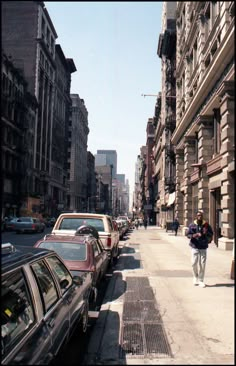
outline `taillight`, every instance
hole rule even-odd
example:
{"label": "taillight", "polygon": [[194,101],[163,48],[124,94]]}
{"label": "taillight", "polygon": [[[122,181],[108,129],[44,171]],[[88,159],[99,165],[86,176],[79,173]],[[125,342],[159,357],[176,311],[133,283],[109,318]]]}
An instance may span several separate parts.
{"label": "taillight", "polygon": [[110,236],[107,240],[107,247],[111,247],[111,238]]}
{"label": "taillight", "polygon": [[35,229],[36,228],[35,224],[32,224],[32,229]]}

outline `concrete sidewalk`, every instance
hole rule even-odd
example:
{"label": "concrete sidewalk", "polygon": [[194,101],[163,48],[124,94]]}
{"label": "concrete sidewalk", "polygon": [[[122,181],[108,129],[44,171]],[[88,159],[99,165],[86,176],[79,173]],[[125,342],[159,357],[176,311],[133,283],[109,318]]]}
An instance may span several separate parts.
{"label": "concrete sidewalk", "polygon": [[[84,365],[154,364],[184,364],[189,365],[197,364],[234,365],[234,281],[230,279],[230,272],[232,260],[232,252],[220,250],[213,244],[209,244],[205,281],[207,286],[203,288],[193,286],[191,269],[189,239],[181,235],[176,236],[172,233],[156,227],[149,226],[146,231],[143,227],[133,231],[125,242],[120,242],[121,254],[110,281],[97,322],[94,329],[84,361]],[[171,355],[157,357],[150,354],[148,356],[128,355],[122,358],[122,317],[124,309],[124,297],[126,290],[127,277],[138,277],[147,278],[154,293],[161,319],[171,351]]]}

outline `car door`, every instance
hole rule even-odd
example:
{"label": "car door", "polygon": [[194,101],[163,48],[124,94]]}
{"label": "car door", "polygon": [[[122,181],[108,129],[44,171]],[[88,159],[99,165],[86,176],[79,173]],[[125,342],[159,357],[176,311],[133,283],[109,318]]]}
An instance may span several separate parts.
{"label": "car door", "polygon": [[97,241],[97,246],[98,246],[100,251],[100,255],[102,259],[101,269],[102,275],[103,277],[106,274],[109,263],[109,258],[108,254],[103,245],[102,241],[99,238]]}
{"label": "car door", "polygon": [[68,336],[71,335],[78,324],[85,305],[86,299],[89,295],[87,283],[81,279],[81,284],[76,285],[73,281],[70,271],[66,267],[59,259],[57,256],[51,256],[47,258],[47,261],[54,274],[57,279],[62,295],[63,303],[67,304],[68,311],[69,315],[69,329]]}
{"label": "car door", "polygon": [[111,235],[112,241],[112,247],[116,245],[116,235],[113,225],[112,221],[110,217],[107,217],[109,231]]}
{"label": "car door", "polygon": [[31,268],[35,277],[39,290],[43,307],[43,319],[47,326],[49,330],[51,337],[52,342],[51,351],[53,355],[56,355],[63,344],[67,339],[69,332],[70,321],[69,306],[69,302],[65,295],[63,298],[58,287],[58,285],[52,272],[47,264],[44,259],[35,262],[31,264]]}
{"label": "car door", "polygon": [[51,337],[46,324],[42,320],[40,316],[41,304],[36,301],[38,293],[37,286],[31,287],[32,283],[23,268],[19,268],[6,274],[2,275],[1,298],[1,334],[2,356],[2,364],[47,364],[52,359],[51,348]]}
{"label": "car door", "polygon": [[96,280],[96,284],[102,279],[105,273],[105,269],[104,254],[101,245],[99,245],[99,240],[93,240],[92,247],[92,248],[94,255],[95,274],[96,277],[95,282]]}

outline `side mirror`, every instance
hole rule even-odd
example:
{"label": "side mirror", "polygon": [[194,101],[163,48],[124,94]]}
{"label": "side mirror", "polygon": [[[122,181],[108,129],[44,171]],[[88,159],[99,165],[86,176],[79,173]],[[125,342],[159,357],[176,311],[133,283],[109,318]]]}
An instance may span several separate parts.
{"label": "side mirror", "polygon": [[62,279],[64,280],[60,281],[60,285],[61,289],[64,289],[68,286],[69,282],[67,279]]}
{"label": "side mirror", "polygon": [[83,284],[83,280],[82,277],[78,276],[73,276],[73,283],[78,286],[81,286]]}

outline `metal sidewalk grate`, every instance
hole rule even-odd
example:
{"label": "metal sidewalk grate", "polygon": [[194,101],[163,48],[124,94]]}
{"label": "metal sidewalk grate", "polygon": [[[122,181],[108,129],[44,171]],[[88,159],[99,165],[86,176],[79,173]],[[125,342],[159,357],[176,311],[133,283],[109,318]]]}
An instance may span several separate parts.
{"label": "metal sidewalk grate", "polygon": [[131,302],[124,302],[123,311],[123,315],[122,319],[125,321],[161,321],[161,317],[157,309],[156,310],[155,302],[153,301],[135,301]]}
{"label": "metal sidewalk grate", "polygon": [[125,356],[125,354],[138,355],[142,355],[144,354],[143,343],[143,334],[141,326],[142,325],[138,323],[130,324],[126,324],[124,323],[122,328],[123,332],[122,336],[122,342],[123,356]]}
{"label": "metal sidewalk grate", "polygon": [[146,343],[147,354],[151,354],[154,353],[159,355],[159,358],[161,354],[162,356],[163,357],[172,357],[171,349],[170,348],[163,326],[163,324],[144,324],[144,331],[145,335]]}
{"label": "metal sidewalk grate", "polygon": [[121,358],[133,358],[137,357],[141,358],[150,357],[162,358],[173,357],[171,351],[168,341],[163,328],[163,325],[158,323],[149,324],[143,323],[130,323],[124,322],[122,327],[121,338]]}
{"label": "metal sidewalk grate", "polygon": [[154,294],[147,277],[126,277],[126,290],[124,298],[122,319],[121,324],[121,357],[124,358],[146,358],[155,358],[172,357],[171,349],[167,338]]}

